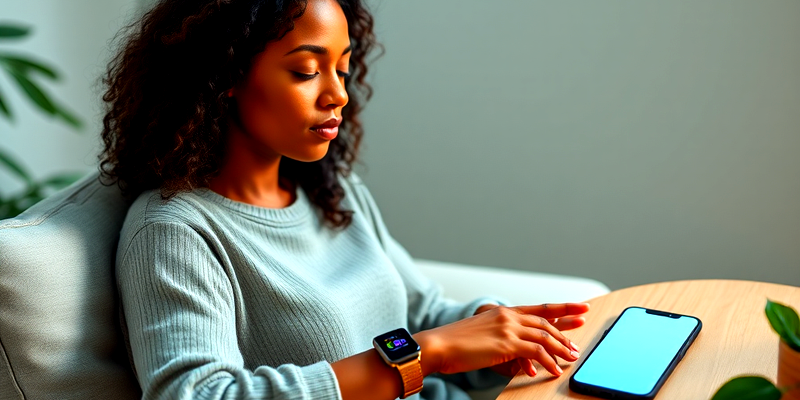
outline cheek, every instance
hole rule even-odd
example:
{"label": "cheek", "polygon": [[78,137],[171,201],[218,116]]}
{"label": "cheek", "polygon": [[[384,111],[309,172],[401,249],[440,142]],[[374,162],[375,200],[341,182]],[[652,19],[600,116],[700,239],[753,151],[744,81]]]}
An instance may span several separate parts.
{"label": "cheek", "polygon": [[310,123],[309,118],[313,111],[315,97],[311,89],[314,85],[294,85],[286,84],[270,85],[262,84],[260,85],[251,85],[246,91],[239,104],[241,117],[246,128],[254,133],[268,133],[264,131],[281,131],[287,129],[302,129]]}

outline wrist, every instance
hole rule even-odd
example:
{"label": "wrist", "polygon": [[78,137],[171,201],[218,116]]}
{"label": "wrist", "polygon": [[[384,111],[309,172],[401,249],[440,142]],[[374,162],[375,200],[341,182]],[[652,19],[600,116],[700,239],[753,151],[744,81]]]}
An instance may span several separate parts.
{"label": "wrist", "polygon": [[420,363],[424,377],[440,371],[442,362],[442,354],[440,350],[439,341],[437,338],[435,333],[430,330],[426,330],[413,335],[414,340],[419,344],[421,351]]}

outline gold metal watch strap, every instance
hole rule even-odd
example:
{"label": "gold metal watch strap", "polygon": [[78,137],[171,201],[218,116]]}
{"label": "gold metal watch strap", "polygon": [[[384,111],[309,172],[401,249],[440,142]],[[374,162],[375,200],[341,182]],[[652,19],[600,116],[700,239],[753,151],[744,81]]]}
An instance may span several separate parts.
{"label": "gold metal watch strap", "polygon": [[401,364],[397,364],[396,367],[401,376],[404,394],[400,397],[404,399],[409,396],[421,391],[423,386],[423,377],[420,360],[420,355],[415,359]]}

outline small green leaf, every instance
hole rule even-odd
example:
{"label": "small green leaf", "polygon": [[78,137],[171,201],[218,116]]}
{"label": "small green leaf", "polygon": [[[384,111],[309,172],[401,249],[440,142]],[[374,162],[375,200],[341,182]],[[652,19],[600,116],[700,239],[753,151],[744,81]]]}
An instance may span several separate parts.
{"label": "small green leaf", "polygon": [[714,395],[711,400],[780,400],[782,393],[770,381],[763,377],[748,376],[734,378],[725,383]]}
{"label": "small green leaf", "polygon": [[12,210],[17,215],[23,212],[40,201],[45,197],[43,196],[37,193],[37,194],[30,195],[23,197],[19,197],[15,199]]}
{"label": "small green leaf", "polygon": [[60,118],[69,125],[76,129],[80,129],[82,125],[81,121],[76,117],[66,110],[60,106],[57,106],[55,115]]}
{"label": "small green leaf", "polygon": [[10,217],[15,217],[22,213],[24,210],[19,208],[16,204],[11,204],[11,206],[8,211]]}
{"label": "small green leaf", "polygon": [[33,102],[49,115],[55,115],[57,111],[56,107],[46,94],[26,76],[13,69],[9,69],[10,74],[16,81],[20,87],[27,95],[32,102]]}
{"label": "small green leaf", "polygon": [[23,193],[17,196],[17,202],[22,201],[26,198],[34,196],[37,196],[41,189],[41,184],[37,182],[33,182],[28,184]]}
{"label": "small green leaf", "polygon": [[80,120],[69,111],[53,102],[43,90],[26,76],[28,69],[18,69],[12,64],[5,64],[11,67],[5,68],[16,81],[18,85],[27,95],[32,102],[49,115],[62,119],[66,123],[76,129],[80,129],[82,124]]}
{"label": "small green leaf", "polygon": [[18,216],[22,211],[16,205],[13,200],[0,199],[0,220],[3,219],[12,218]]}
{"label": "small green leaf", "polygon": [[30,176],[21,165],[17,162],[9,155],[0,150],[0,165],[3,165],[13,172],[20,178],[24,180],[27,184],[31,184],[32,180]]}
{"label": "small green leaf", "polygon": [[0,62],[6,63],[9,66],[24,74],[31,70],[36,71],[54,80],[59,79],[57,73],[51,68],[38,62],[29,59],[14,55],[4,54],[0,54]]}
{"label": "small green leaf", "polygon": [[0,113],[1,113],[6,116],[6,117],[9,121],[13,121],[13,116],[10,110],[6,104],[4,99],[3,98],[2,92],[0,92]]}
{"label": "small green leaf", "polygon": [[800,351],[800,319],[796,311],[790,307],[779,303],[768,300],[765,309],[766,315],[773,329],[777,332],[780,337],[788,346],[797,351]]}
{"label": "small green leaf", "polygon": [[36,203],[42,200],[44,197],[41,192],[39,184],[34,183],[29,185],[22,194],[0,201],[0,219],[15,217]]}
{"label": "small green leaf", "polygon": [[25,198],[21,199],[18,204],[23,211],[29,208],[45,198],[45,196],[38,192]]}
{"label": "small green leaf", "polygon": [[25,27],[8,25],[4,24],[0,24],[0,38],[17,38],[26,36],[29,32],[29,29]]}

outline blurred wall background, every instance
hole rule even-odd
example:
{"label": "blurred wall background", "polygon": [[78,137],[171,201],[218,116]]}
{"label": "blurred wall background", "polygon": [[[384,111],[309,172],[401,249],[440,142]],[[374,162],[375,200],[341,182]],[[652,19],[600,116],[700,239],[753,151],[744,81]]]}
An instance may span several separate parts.
{"label": "blurred wall background", "polygon": [[[372,0],[377,33],[387,53],[373,65],[375,94],[364,115],[367,130],[359,173],[370,187],[394,236],[416,257],[592,277],[615,289],[655,281],[706,278],[748,279],[800,285],[800,48],[800,2],[793,0],[729,0],[650,2],[622,1],[554,1]],[[85,119],[86,127],[80,136],[59,124],[42,122],[30,107],[14,101],[18,119],[13,127],[0,120],[0,139],[40,175],[66,168],[94,169],[99,127],[99,87],[93,86],[108,57],[108,39],[149,0],[28,0],[0,5],[0,19],[30,23],[37,29],[33,39],[14,45],[59,65],[67,80],[52,91]],[[9,187],[0,175],[0,191]]]}
{"label": "blurred wall background", "polygon": [[377,30],[387,54],[375,64],[375,99],[366,109],[365,177],[393,235],[418,257],[594,277],[615,288],[656,281],[701,278],[751,279],[800,285],[800,2],[792,0],[640,1],[538,1],[384,0],[376,2]]}
{"label": "blurred wall background", "polygon": [[[102,124],[101,102],[102,90],[99,80],[111,53],[110,41],[120,28],[137,14],[139,6],[134,0],[17,0],[0,2],[0,22],[17,24],[31,28],[31,33],[22,40],[5,40],[0,43],[0,50],[28,55],[53,67],[60,73],[61,80],[55,83],[42,79],[37,80],[52,97],[79,117],[83,123],[82,129],[77,131],[56,120],[45,117],[28,100],[4,72],[0,74],[0,88],[15,116],[12,123],[0,118],[0,145],[19,159],[37,178],[63,171],[89,171],[96,167],[100,143],[99,134]],[[0,168],[0,193],[11,193],[23,186]]]}

